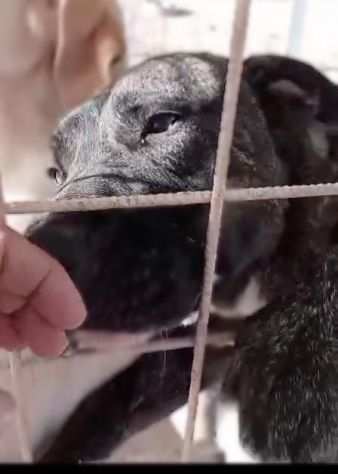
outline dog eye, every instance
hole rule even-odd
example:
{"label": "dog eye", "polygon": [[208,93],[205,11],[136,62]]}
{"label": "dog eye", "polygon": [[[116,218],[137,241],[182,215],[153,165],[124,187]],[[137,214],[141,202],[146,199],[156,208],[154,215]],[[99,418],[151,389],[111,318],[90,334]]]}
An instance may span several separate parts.
{"label": "dog eye", "polygon": [[64,173],[59,169],[55,167],[50,167],[52,168],[48,168],[47,173],[49,177],[50,178],[54,180],[58,185],[60,185],[64,182],[65,178]]}
{"label": "dog eye", "polygon": [[141,139],[144,139],[147,135],[164,133],[165,132],[178,121],[181,119],[181,115],[175,112],[163,112],[154,115],[149,119],[142,133]]}

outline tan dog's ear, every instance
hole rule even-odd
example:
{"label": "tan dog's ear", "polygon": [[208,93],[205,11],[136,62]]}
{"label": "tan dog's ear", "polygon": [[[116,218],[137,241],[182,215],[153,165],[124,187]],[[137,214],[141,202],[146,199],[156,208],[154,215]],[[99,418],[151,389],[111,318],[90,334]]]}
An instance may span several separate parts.
{"label": "tan dog's ear", "polygon": [[76,106],[83,101],[101,91],[115,80],[119,74],[124,64],[126,53],[126,49],[122,17],[115,0],[58,0],[58,29],[57,34],[54,67],[54,79],[63,107],[67,110]]}

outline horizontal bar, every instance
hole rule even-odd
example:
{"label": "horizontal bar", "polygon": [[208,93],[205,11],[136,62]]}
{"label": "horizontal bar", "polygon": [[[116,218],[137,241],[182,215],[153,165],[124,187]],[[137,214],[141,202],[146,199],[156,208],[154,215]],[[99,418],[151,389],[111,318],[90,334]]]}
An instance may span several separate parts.
{"label": "horizontal bar", "polygon": [[[111,344],[107,333],[101,341],[94,338],[92,345],[90,342],[90,337],[86,337],[87,347],[84,343],[78,348],[79,352],[88,350],[98,352],[96,353],[108,352],[112,352],[119,350],[135,351],[135,353],[144,354],[185,349],[194,347],[195,341],[195,336],[187,337],[162,339],[146,342],[139,344],[125,345],[127,344],[114,344],[114,334],[111,336]],[[223,332],[219,333],[209,333],[207,340],[207,345],[219,349],[234,346],[234,334],[230,332]]]}
{"label": "horizontal bar", "polygon": [[[141,195],[110,197],[97,197],[76,199],[58,200],[47,200],[4,202],[4,210],[6,214],[40,214],[50,212],[56,213],[73,212],[80,212],[100,210],[119,209],[142,208],[183,206],[191,205],[206,204],[210,202],[211,196],[211,192],[207,191],[199,191],[195,192],[187,192]],[[338,183],[329,183],[325,184],[263,187],[235,189],[227,189],[225,192],[225,200],[228,202],[238,202],[264,200],[279,199],[288,199],[333,196],[338,196]]]}
{"label": "horizontal bar", "polygon": [[[78,355],[85,355],[95,353],[100,354],[104,353],[133,352],[140,354],[186,349],[194,347],[195,340],[195,336],[180,337],[154,340],[150,341],[137,342],[137,335],[133,342],[131,333],[128,340],[119,340],[119,334],[104,332],[97,337],[96,331],[80,330],[73,335],[76,344],[75,349],[70,348],[65,352],[64,357],[72,358]],[[234,346],[235,336],[231,331],[224,331],[220,332],[212,332],[208,334],[207,345],[215,349],[219,349]],[[30,356],[22,360],[22,366],[21,370],[41,362],[40,357],[28,355]],[[4,361],[0,359],[0,370],[8,370],[9,366],[7,360]],[[55,358],[42,361],[46,364],[51,364],[55,362]]]}

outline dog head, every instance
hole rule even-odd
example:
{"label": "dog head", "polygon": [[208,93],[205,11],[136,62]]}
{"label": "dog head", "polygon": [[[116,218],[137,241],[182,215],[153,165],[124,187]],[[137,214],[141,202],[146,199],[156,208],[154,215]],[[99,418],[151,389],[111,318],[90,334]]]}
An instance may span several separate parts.
{"label": "dog head", "polygon": [[[62,199],[187,191],[210,190],[212,186],[227,66],[224,58],[203,54],[177,54],[150,59],[132,69],[110,90],[88,102],[63,119],[54,136],[55,169],[53,173],[59,183],[56,199]],[[28,234],[33,241],[53,255],[63,264],[80,290],[87,305],[89,315],[85,325],[89,328],[135,331],[153,328],[167,328],[180,322],[196,308],[200,296],[204,259],[204,249],[209,205],[139,210],[122,210],[48,215],[32,226]],[[224,214],[218,269],[231,285],[239,280],[261,259],[265,259],[274,251],[283,227],[284,202],[278,201],[247,203],[229,203]],[[284,183],[284,171],[275,153],[262,114],[244,82],[241,88],[229,173],[228,187],[279,185]]]}

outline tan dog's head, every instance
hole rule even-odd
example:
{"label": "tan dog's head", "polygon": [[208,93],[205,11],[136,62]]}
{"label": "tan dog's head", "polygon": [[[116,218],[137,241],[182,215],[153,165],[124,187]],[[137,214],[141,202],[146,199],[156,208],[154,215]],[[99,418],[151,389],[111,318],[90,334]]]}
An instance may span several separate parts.
{"label": "tan dog's head", "polygon": [[33,35],[52,48],[51,67],[51,72],[60,101],[65,110],[72,108],[99,92],[116,80],[124,64],[126,49],[121,12],[115,0],[54,0],[30,0],[27,12],[27,21]]}
{"label": "tan dog's head", "polygon": [[[9,200],[34,199],[50,196],[51,188],[46,172],[52,158],[49,146],[50,136],[60,116],[105,88],[114,83],[123,67],[126,55],[123,22],[116,0],[12,0],[1,5],[0,30],[0,169],[3,178],[5,198]],[[10,216],[9,223],[20,231],[24,229],[31,216]]]}

